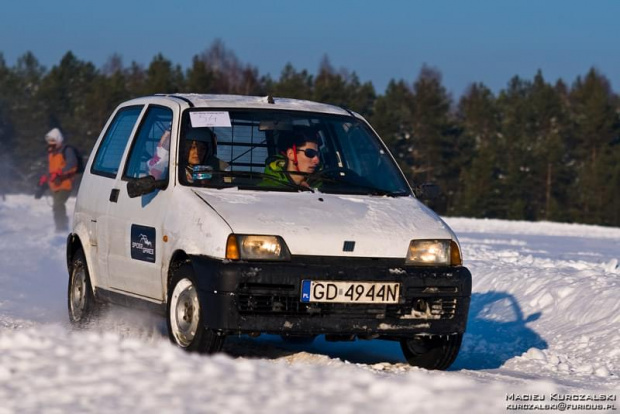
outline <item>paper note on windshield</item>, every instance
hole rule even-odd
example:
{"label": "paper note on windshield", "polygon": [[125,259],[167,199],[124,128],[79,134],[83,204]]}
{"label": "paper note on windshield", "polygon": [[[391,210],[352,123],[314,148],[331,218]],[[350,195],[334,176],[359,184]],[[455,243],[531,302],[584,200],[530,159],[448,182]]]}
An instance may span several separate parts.
{"label": "paper note on windshield", "polygon": [[190,118],[192,127],[196,128],[199,127],[231,127],[230,117],[228,112],[214,112],[211,111],[207,112],[190,112]]}

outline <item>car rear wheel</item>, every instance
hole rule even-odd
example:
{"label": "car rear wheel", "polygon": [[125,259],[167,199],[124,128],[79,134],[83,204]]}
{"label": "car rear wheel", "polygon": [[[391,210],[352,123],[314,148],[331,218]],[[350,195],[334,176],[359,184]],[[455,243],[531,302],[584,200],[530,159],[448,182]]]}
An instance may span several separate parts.
{"label": "car rear wheel", "polygon": [[74,255],[71,264],[68,288],[68,311],[71,324],[76,327],[84,327],[90,323],[100,310],[101,306],[96,300],[94,296],[89,273],[85,257],[83,250],[79,249]]}
{"label": "car rear wheel", "polygon": [[191,352],[208,353],[219,352],[223,346],[225,337],[205,327],[203,322],[202,305],[197,291],[193,269],[190,264],[184,264],[174,272],[168,295],[167,314],[167,321],[169,337],[172,342],[181,348]]}
{"label": "car rear wheel", "polygon": [[462,334],[455,334],[451,335],[417,336],[411,338],[401,339],[400,343],[404,356],[410,365],[432,370],[445,370],[453,363],[457,356],[459,351],[462,339]]}

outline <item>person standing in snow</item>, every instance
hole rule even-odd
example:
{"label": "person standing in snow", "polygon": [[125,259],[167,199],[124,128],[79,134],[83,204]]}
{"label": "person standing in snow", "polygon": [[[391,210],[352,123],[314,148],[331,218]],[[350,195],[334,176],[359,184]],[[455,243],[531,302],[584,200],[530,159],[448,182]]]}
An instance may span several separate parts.
{"label": "person standing in snow", "polygon": [[45,140],[47,144],[48,158],[48,174],[42,176],[39,181],[39,186],[48,185],[53,197],[53,212],[56,229],[56,231],[68,231],[68,219],[65,205],[71,193],[73,187],[73,183],[78,169],[78,162],[75,150],[65,144],[63,135],[58,128],[54,128],[45,135]]}

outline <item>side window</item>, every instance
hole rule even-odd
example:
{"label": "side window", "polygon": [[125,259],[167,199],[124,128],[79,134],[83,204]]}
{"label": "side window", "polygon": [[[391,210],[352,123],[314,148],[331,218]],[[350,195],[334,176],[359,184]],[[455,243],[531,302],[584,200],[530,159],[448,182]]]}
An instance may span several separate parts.
{"label": "side window", "polygon": [[91,170],[93,174],[101,175],[113,178],[116,177],[124,151],[131,133],[143,108],[142,106],[124,108],[119,111],[110,125],[97,151]]}
{"label": "side window", "polygon": [[151,106],[148,110],[139,129],[129,154],[127,166],[123,178],[138,178],[150,175],[154,176],[158,180],[167,180],[168,174],[170,139],[170,130],[173,114],[171,109],[165,107]]}

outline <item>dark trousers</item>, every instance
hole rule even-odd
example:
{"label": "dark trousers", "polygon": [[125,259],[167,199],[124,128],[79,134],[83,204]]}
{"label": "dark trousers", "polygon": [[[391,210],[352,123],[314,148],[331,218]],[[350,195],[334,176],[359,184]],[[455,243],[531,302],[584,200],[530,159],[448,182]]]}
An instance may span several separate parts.
{"label": "dark trousers", "polygon": [[72,191],[66,190],[60,190],[52,193],[53,197],[53,211],[54,219],[56,227],[56,231],[68,231],[68,219],[65,205]]}

